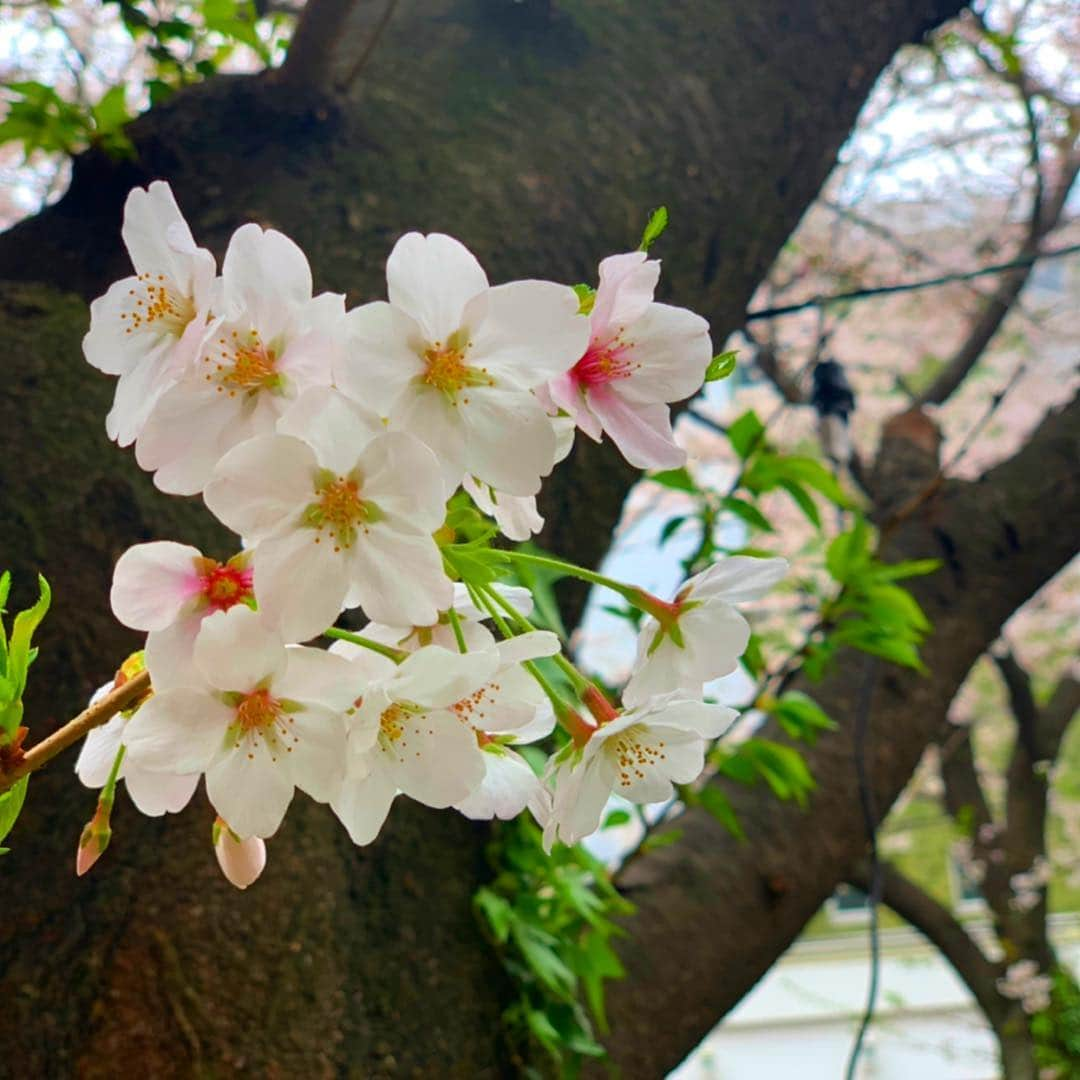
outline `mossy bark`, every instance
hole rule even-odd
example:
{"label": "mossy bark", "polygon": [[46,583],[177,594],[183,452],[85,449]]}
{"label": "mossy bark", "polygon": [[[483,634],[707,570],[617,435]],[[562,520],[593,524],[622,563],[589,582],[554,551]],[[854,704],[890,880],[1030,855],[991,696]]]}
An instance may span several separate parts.
{"label": "mossy bark", "polygon": [[[0,277],[15,281],[0,294],[5,383],[0,403],[0,563],[15,571],[17,601],[26,601],[38,570],[52,581],[57,601],[43,631],[26,710],[35,740],[78,708],[138,641],[112,621],[107,602],[111,566],[127,544],[155,538],[186,539],[223,554],[229,543],[195,501],[161,498],[101,430],[111,387],[79,357],[87,301],[128,270],[118,236],[123,200],[131,185],[169,178],[197,237],[220,255],[232,229],[247,219],[284,230],[308,251],[319,286],[346,292],[351,303],[382,294],[383,259],[405,228],[452,231],[477,251],[495,281],[526,274],[571,281],[591,279],[598,256],[632,246],[649,209],[663,201],[674,219],[665,253],[665,294],[710,316],[718,342],[736,325],[753,288],[824,179],[874,78],[896,49],[960,7],[956,0],[833,0],[811,5],[781,1],[652,4],[651,0],[509,4],[491,0],[404,4],[349,95],[336,97],[270,76],[218,78],[185,93],[130,126],[138,159],[118,164],[92,152],[77,160],[71,192],[58,204],[0,238]],[[1,863],[0,989],[6,1038],[2,1076],[112,1076],[130,1069],[144,1076],[496,1076],[511,1072],[498,1021],[511,993],[472,916],[470,897],[485,874],[482,827],[400,801],[377,844],[355,850],[326,810],[300,798],[270,848],[269,869],[249,893],[236,893],[220,879],[209,845],[210,810],[202,800],[177,819],[144,820],[120,797],[112,849],[85,880],[72,874],[78,829],[92,812],[93,796],[76,785],[70,752],[32,780],[26,812]],[[608,451],[583,442],[546,497],[549,545],[592,563],[605,548],[632,474]],[[364,4],[336,59],[345,69],[367,41]]]}

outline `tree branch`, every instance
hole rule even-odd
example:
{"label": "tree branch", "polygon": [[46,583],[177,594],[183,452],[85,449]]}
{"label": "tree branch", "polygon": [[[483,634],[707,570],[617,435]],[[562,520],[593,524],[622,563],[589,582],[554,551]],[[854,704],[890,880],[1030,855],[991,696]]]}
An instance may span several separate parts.
{"label": "tree branch", "polygon": [[277,74],[277,79],[283,83],[307,85],[315,89],[330,90],[334,84],[334,60],[346,37],[344,31],[350,16],[359,0],[307,0],[298,21],[285,59]]}
{"label": "tree branch", "polygon": [[[614,1061],[632,1075],[661,1075],[681,1060],[763,974],[865,852],[853,763],[853,717],[862,654],[843,652],[823,683],[805,688],[839,726],[811,747],[799,746],[818,785],[808,813],[756,790],[724,787],[748,839],[742,844],[700,808],[679,817],[680,841],[648,851],[620,877],[620,884],[638,907],[620,954],[629,976],[607,992]],[[934,661],[925,676],[892,668],[881,674],[868,743],[876,803],[885,811],[903,788],[974,661],[998,635],[1005,620],[1074,554],[1074,538],[1080,530],[1080,477],[1074,465],[1080,450],[1080,397],[1064,409],[1048,415],[1025,448],[975,482],[946,481],[926,504],[897,528],[883,554],[887,559],[938,557],[946,564],[939,573],[912,581],[912,592],[935,627],[924,653]],[[885,498],[904,499],[907,489],[920,490],[937,469],[936,456],[912,450],[907,468],[890,472]],[[879,456],[895,458],[901,448],[887,439]],[[785,741],[777,726],[769,722],[761,734]],[[1057,511],[1052,520],[1043,509],[1051,500]],[[805,857],[812,842],[815,858]]]}
{"label": "tree branch", "polygon": [[[1000,966],[990,961],[951,912],[891,864],[885,863],[882,868],[883,882],[882,900],[893,911],[926,937],[942,954],[969,988],[992,1027],[999,1028],[1009,1014],[1010,1005],[997,991],[996,980],[1003,972]],[[870,886],[870,872],[866,862],[861,862],[849,876],[849,882],[865,892]]]}

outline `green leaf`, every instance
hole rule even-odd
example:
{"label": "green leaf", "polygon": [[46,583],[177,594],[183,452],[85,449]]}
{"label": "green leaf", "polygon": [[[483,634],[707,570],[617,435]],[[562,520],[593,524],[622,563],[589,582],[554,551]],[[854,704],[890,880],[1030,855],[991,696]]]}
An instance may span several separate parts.
{"label": "green leaf", "polygon": [[762,445],[765,428],[758,416],[753,410],[749,410],[733,422],[728,429],[727,436],[734,450],[741,459],[745,460]]}
{"label": "green leaf", "polygon": [[499,944],[504,944],[508,939],[514,916],[512,907],[508,901],[488,888],[480,888],[473,899],[486,918],[495,939]]}
{"label": "green leaf", "polygon": [[819,530],[823,527],[820,514],[814,501],[805,488],[795,481],[787,478],[780,480],[779,485],[790,494],[795,503],[812,524]]}
{"label": "green leaf", "polygon": [[579,314],[587,315],[592,312],[595,302],[596,290],[588,284],[582,283],[571,286],[579,299]]}
{"label": "green leaf", "polygon": [[698,803],[724,826],[732,836],[739,840],[745,840],[745,833],[739,821],[736,813],[730,801],[722,791],[714,785],[707,785],[698,793],[697,798]]}
{"label": "green leaf", "polygon": [[730,376],[736,369],[738,350],[730,350],[713,357],[706,370],[704,378],[705,383],[722,380]]}
{"label": "green leaf", "polygon": [[645,838],[640,847],[642,853],[672,845],[681,839],[684,831],[680,828],[670,828],[660,833],[652,833]]}
{"label": "green leaf", "polygon": [[96,132],[100,135],[118,129],[131,118],[126,106],[126,87],[121,84],[110,88],[90,111],[94,119]]}
{"label": "green leaf", "polygon": [[0,735],[3,742],[11,738],[21,719],[21,699],[25,688],[28,668],[35,654],[31,644],[32,635],[47,612],[51,599],[51,593],[45,578],[38,575],[39,598],[32,607],[16,615],[13,626],[7,653],[6,679],[11,691],[5,708],[0,708]]}
{"label": "green leaf", "polygon": [[605,818],[601,827],[603,829],[626,824],[631,821],[631,816],[628,811],[621,809],[616,809],[609,812]]}
{"label": "green leaf", "polygon": [[775,532],[774,528],[771,523],[757,507],[752,503],[734,496],[726,496],[720,501],[723,507],[756,529],[767,532]]}
{"label": "green leaf", "polygon": [[821,731],[835,730],[837,725],[809,696],[798,691],[788,691],[776,703],[774,707],[770,710],[786,733],[792,737],[813,743]]}
{"label": "green leaf", "polygon": [[576,983],[575,975],[559,956],[555,949],[558,939],[534,926],[515,921],[511,929],[514,940],[531,972],[547,987],[561,996],[570,996]]}
{"label": "green leaf", "polygon": [[649,474],[648,479],[672,489],[693,493],[700,491],[686,467]]}
{"label": "green leaf", "polygon": [[23,776],[10,788],[0,795],[0,842],[2,842],[10,832],[20,813],[24,803],[27,791],[29,776]]}
{"label": "green leaf", "polygon": [[665,230],[668,224],[668,212],[665,206],[661,206],[652,212],[643,233],[639,248],[643,252],[648,252],[651,246]]}
{"label": "green leaf", "polygon": [[839,583],[846,584],[852,581],[870,565],[869,540],[869,528],[860,516],[855,521],[851,530],[835,537],[828,547],[826,554],[826,567],[831,576]]}
{"label": "green leaf", "polygon": [[594,931],[586,935],[582,971],[582,984],[591,1010],[601,1031],[606,1034],[609,1030],[605,1010],[604,980],[610,978],[621,978],[625,976],[625,971],[616,954],[602,934]]}
{"label": "green leaf", "polygon": [[663,527],[660,533],[659,540],[659,545],[662,546],[667,542],[687,519],[687,515],[679,515],[668,520]]}

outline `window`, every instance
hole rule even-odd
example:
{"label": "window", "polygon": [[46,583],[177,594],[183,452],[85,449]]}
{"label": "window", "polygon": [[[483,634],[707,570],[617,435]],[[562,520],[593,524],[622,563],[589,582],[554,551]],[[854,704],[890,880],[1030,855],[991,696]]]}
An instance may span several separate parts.
{"label": "window", "polygon": [[870,910],[868,895],[861,890],[842,883],[826,903],[826,910],[829,921],[839,924],[863,924],[869,921]]}

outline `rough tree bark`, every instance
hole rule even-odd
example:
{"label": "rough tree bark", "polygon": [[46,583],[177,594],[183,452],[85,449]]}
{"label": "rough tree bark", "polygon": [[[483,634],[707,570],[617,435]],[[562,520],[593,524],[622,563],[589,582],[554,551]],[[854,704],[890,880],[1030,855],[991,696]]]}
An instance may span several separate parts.
{"label": "rough tree bark", "polygon": [[[131,186],[162,175],[171,181],[198,237],[220,254],[231,230],[247,218],[287,231],[309,252],[318,283],[357,300],[381,292],[382,259],[396,235],[409,227],[449,230],[470,242],[496,280],[529,273],[569,281],[588,279],[598,255],[629,246],[650,207],[665,201],[672,213],[666,289],[710,317],[718,340],[738,324],[752,289],[824,179],[874,79],[895,51],[959,9],[958,0],[824,0],[816,5],[704,3],[421,1],[398,11],[346,96],[326,92],[334,79],[214,78],[131,125],[138,161],[118,165],[90,152],[77,161],[69,195],[0,239],[1,297],[6,383],[0,403],[0,563],[13,569],[25,600],[35,570],[48,575],[56,592],[27,706],[36,737],[79,707],[136,641],[113,624],[106,607],[111,564],[128,543],[162,536],[190,540],[220,553],[227,541],[192,503],[159,497],[101,432],[110,387],[79,359],[87,301],[128,270],[118,239],[122,201]],[[498,1022],[508,989],[473,920],[469,897],[485,875],[483,827],[401,803],[377,844],[357,852],[325,810],[299,800],[271,849],[270,866],[256,890],[238,895],[221,881],[210,852],[206,806],[173,820],[147,821],[120,805],[114,847],[87,881],[71,875],[76,837],[94,802],[70,777],[71,754],[32,782],[26,814],[1,865],[0,988],[8,1037],[0,1072],[15,1076],[113,1076],[123,1062],[156,1076],[502,1075],[508,1068]],[[862,840],[851,819],[850,748],[842,732],[813,759],[823,791],[807,819],[763,799],[742,802],[753,846],[738,850],[706,822],[690,821],[688,841],[657,861],[643,859],[630,885],[643,901],[627,954],[634,979],[615,991],[616,1054],[630,1076],[653,1076],[675,1063],[771,962],[847,868]],[[1064,558],[1033,548],[1020,510],[981,529],[962,516],[1014,500],[1029,476],[1009,473],[985,485],[950,486],[937,502],[967,595],[952,575],[933,582],[943,661],[927,681],[883,674],[874,730],[904,733],[877,746],[883,803],[902,785],[924,740],[921,702],[959,681],[970,659],[964,635],[988,632]],[[631,476],[609,452],[583,444],[548,499],[548,544],[589,563],[602,554]],[[335,55],[345,73],[364,52],[380,13],[361,4]],[[937,548],[922,518],[897,536],[898,554]],[[832,713],[843,718],[854,683],[840,674],[828,686]],[[1007,532],[990,532],[1015,520],[1024,544],[1013,552]]]}

